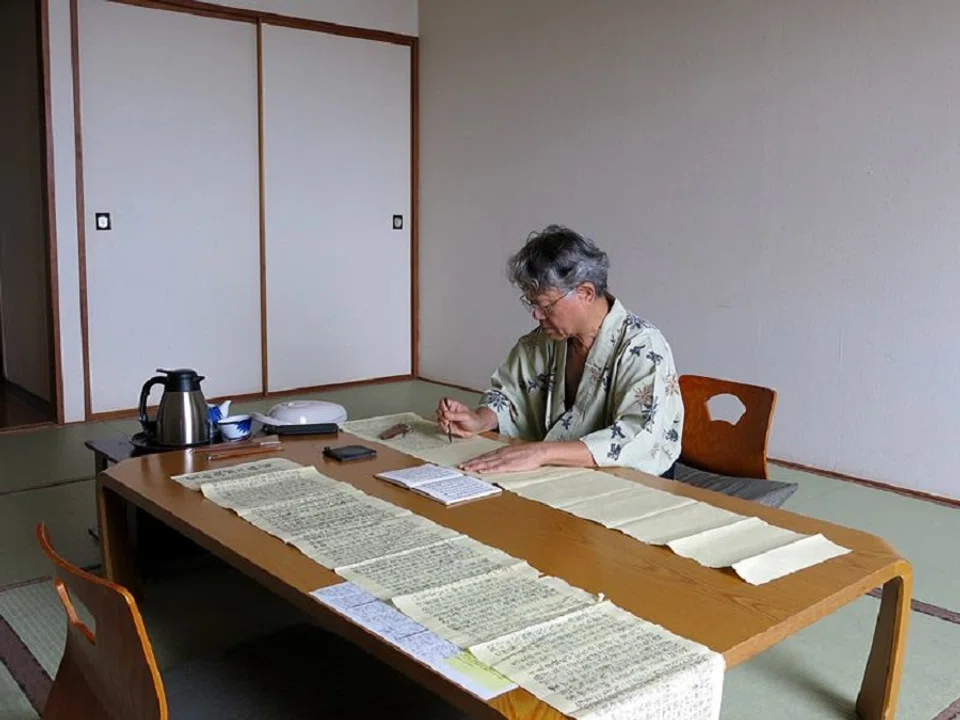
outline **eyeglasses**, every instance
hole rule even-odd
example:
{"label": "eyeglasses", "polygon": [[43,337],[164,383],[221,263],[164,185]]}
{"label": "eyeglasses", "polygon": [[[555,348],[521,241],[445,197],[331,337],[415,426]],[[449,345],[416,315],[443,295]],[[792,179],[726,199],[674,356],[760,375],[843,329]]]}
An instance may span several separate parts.
{"label": "eyeglasses", "polygon": [[535,314],[539,312],[545,317],[549,314],[554,306],[561,300],[573,293],[575,290],[571,290],[543,306],[532,302],[525,297],[526,296],[520,298],[521,303],[527,311]]}

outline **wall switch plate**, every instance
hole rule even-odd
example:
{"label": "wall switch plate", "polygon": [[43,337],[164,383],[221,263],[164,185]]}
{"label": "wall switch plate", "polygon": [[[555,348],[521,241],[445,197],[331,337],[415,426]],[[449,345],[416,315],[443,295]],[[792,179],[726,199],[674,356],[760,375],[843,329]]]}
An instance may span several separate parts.
{"label": "wall switch plate", "polygon": [[95,226],[98,231],[111,230],[111,219],[109,213],[95,213]]}
{"label": "wall switch plate", "polygon": [[403,228],[403,215],[393,215],[393,229],[398,230]]}

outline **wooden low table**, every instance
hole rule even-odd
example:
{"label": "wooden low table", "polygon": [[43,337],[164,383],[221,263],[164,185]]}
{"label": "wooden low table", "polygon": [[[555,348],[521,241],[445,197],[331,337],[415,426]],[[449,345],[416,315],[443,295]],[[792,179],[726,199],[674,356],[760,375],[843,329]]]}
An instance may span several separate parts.
{"label": "wooden low table", "polygon": [[[420,464],[419,460],[377,444],[377,459],[342,465],[321,455],[322,446],[364,442],[343,432],[337,437],[285,439],[280,455],[306,465],[316,465],[321,472],[524,560],[539,570],[592,593],[604,593],[615,605],[723,654],[728,668],[739,664],[880,586],[883,590],[878,621],[857,702],[858,716],[871,720],[894,718],[902,669],[912,584],[912,568],[884,541],[869,534],[632,471],[612,471],[639,483],[699,500],[802,533],[820,533],[853,552],[761,586],[751,586],[729,570],[710,570],[665,548],[640,543],[629,536],[508,492],[496,497],[449,508],[373,477],[375,473]],[[142,509],[311,615],[326,628],[345,637],[474,717],[559,718],[564,716],[520,688],[485,703],[392,646],[313,599],[309,592],[343,580],[290,546],[169,478],[173,475],[272,456],[243,457],[211,464],[184,451],[128,459],[100,473],[97,479],[98,510],[106,577],[136,591],[138,582],[127,538],[128,504]]]}

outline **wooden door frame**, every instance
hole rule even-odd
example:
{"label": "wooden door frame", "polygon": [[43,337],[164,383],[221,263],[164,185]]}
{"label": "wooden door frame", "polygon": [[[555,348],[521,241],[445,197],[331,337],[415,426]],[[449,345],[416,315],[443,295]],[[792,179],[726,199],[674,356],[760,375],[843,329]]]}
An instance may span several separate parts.
{"label": "wooden door frame", "polygon": [[[48,405],[54,416],[53,421],[56,425],[64,425],[63,383],[61,351],[59,294],[58,251],[57,243],[51,88],[51,74],[49,28],[49,0],[33,0],[36,16],[36,42],[39,84],[39,100],[41,108],[41,170],[43,190],[41,196],[45,242],[45,275],[48,307],[49,333],[48,342],[50,357],[50,387],[53,396],[49,402],[37,397],[30,391],[22,389],[26,396]],[[6,381],[2,355],[2,346],[0,346],[0,380]],[[4,432],[36,429],[35,424],[24,428],[7,428]]]}
{"label": "wooden door frame", "polygon": [[59,295],[58,247],[57,243],[54,164],[54,152],[51,89],[52,82],[51,73],[49,30],[49,0],[37,0],[38,10],[38,19],[41,90],[40,95],[43,108],[43,125],[44,141],[42,145],[44,178],[45,182],[44,209],[47,243],[47,277],[50,319],[50,350],[52,357],[51,369],[52,373],[51,386],[54,396],[56,424],[61,425],[65,422],[64,412]]}
{"label": "wooden door frame", "polygon": [[[108,0],[114,3],[190,14],[205,17],[242,22],[255,25],[257,29],[257,88],[260,179],[261,375],[261,392],[232,399],[243,399],[277,397],[373,383],[415,379],[420,376],[419,365],[419,110],[419,40],[417,36],[327,22],[256,10],[241,9],[197,0]],[[408,46],[410,51],[411,93],[410,121],[411,185],[410,189],[411,353],[409,375],[299,388],[272,392],[268,391],[268,362],[265,264],[266,238],[264,218],[263,151],[263,125],[262,28],[264,24]],[[73,74],[77,199],[77,223],[81,328],[84,370],[84,408],[86,421],[131,417],[135,409],[94,413],[92,408],[85,228],[85,211],[83,189],[82,132],[78,16],[78,0],[70,0],[71,52]]]}

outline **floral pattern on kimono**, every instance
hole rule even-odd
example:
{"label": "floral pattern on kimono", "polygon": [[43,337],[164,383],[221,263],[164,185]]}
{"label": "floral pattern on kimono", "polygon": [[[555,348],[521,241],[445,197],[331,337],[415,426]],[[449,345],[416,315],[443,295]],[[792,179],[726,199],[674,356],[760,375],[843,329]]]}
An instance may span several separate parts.
{"label": "floral pattern on kimono", "polygon": [[611,307],[588,354],[575,400],[567,410],[564,379],[567,352],[566,341],[553,341],[537,328],[520,338],[492,377],[490,386],[479,403],[496,413],[501,434],[529,441],[557,441],[580,440],[587,446],[597,465],[630,467],[659,476],[679,458],[682,442],[683,408],[677,372],[670,346],[659,330],[648,321],[626,310],[617,298],[610,298]]}

